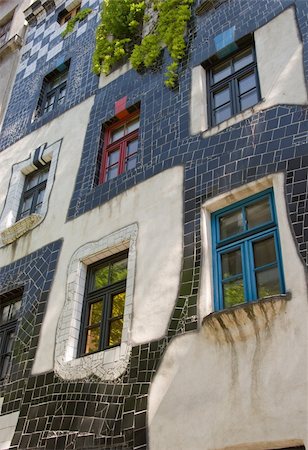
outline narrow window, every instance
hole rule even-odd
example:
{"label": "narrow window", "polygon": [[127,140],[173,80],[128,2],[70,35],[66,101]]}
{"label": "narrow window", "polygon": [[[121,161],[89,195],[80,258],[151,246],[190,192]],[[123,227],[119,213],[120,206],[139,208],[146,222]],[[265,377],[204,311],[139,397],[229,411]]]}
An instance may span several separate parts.
{"label": "narrow window", "polygon": [[9,371],[15,337],[17,321],[21,304],[21,296],[16,297],[16,298],[6,301],[1,302],[0,307],[0,375],[0,380],[3,380],[7,375]]}
{"label": "narrow window", "polygon": [[43,203],[45,191],[46,188],[50,165],[48,164],[41,169],[37,170],[26,176],[25,181],[24,188],[17,217],[17,221],[31,214],[40,212]]}
{"label": "narrow window", "polygon": [[260,194],[235,204],[215,213],[212,218],[213,234],[215,297],[216,310],[223,309],[269,296],[285,293],[278,230],[272,190],[268,190]]}
{"label": "narrow window", "polygon": [[209,88],[209,116],[212,126],[216,125],[228,119],[234,115],[258,103],[260,99],[260,95],[256,59],[255,50],[253,46],[249,47],[235,54],[230,58],[211,66],[208,72]]}
{"label": "narrow window", "polygon": [[74,18],[79,11],[80,11],[81,5],[80,3],[79,5],[78,5],[69,11],[66,9],[62,10],[59,14],[57,20],[58,22],[61,26],[68,22],[70,19]]}
{"label": "narrow window", "polygon": [[4,45],[8,40],[10,30],[11,26],[12,18],[10,19],[2,25],[0,25],[0,47]]}
{"label": "narrow window", "polygon": [[126,288],[128,252],[124,252],[113,257],[96,263],[88,268],[82,320],[83,324],[80,339],[80,356],[85,355],[117,346],[121,344]]}
{"label": "narrow window", "polygon": [[140,121],[138,112],[131,114],[124,120],[115,123],[105,128],[104,137],[104,143],[101,167],[99,181],[101,183],[110,180],[127,171],[136,167],[137,162],[138,138]]}

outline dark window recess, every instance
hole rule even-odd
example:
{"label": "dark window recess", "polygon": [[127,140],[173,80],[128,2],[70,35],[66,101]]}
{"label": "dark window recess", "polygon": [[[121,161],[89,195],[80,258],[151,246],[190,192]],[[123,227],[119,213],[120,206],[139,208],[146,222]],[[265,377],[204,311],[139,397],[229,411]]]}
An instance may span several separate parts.
{"label": "dark window recess", "polygon": [[8,41],[9,33],[11,26],[12,19],[11,19],[4,23],[5,24],[0,25],[0,47],[2,46]]}
{"label": "dark window recess", "polygon": [[78,5],[69,11],[67,9],[63,9],[58,15],[57,21],[61,26],[68,22],[70,19],[74,18],[79,11],[80,11],[81,6],[80,4]]}
{"label": "dark window recess", "polygon": [[46,188],[49,170],[50,165],[49,164],[39,170],[37,170],[26,176],[25,181],[24,188],[17,217],[17,221],[33,213],[39,213],[43,202]]}
{"label": "dark window recess", "polygon": [[19,311],[21,306],[21,293],[18,294],[20,295],[9,300],[1,297],[0,310],[0,380],[2,381],[5,379],[9,372],[11,362],[13,347],[15,340],[17,321],[19,315]]}
{"label": "dark window recess", "polygon": [[257,69],[255,50],[252,45],[247,48],[238,52],[231,57],[210,67],[208,71],[208,104],[209,120],[212,126],[216,125],[228,119],[234,115],[256,104],[260,101],[260,93]]}
{"label": "dark window recess", "polygon": [[196,14],[199,15],[205,14],[207,12],[213,9],[214,9],[218,8],[221,4],[225,2],[227,0],[197,0],[196,7]]}
{"label": "dark window recess", "polygon": [[122,333],[125,302],[128,252],[125,252],[94,264],[88,268],[85,293],[79,349],[79,356],[85,355],[120,345]]}
{"label": "dark window recess", "polygon": [[99,178],[99,184],[109,180],[110,180],[127,171],[136,167],[137,161],[138,141],[139,127],[140,123],[139,114],[139,109],[130,114],[123,120],[113,123],[109,126],[106,126],[104,132],[104,141]]}
{"label": "dark window recess", "polygon": [[41,91],[38,103],[35,113],[35,118],[55,109],[63,103],[66,95],[68,74],[69,69],[70,61],[67,61],[57,68],[52,72],[45,76],[43,82]]}

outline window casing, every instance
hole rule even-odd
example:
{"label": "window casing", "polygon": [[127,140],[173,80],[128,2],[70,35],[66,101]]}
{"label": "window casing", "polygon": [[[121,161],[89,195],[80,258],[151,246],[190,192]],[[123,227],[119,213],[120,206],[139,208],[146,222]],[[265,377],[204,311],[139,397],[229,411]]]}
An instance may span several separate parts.
{"label": "window casing", "polygon": [[8,373],[10,365],[15,337],[17,321],[21,304],[21,297],[17,297],[10,301],[4,302],[0,305],[0,381],[4,380]]}
{"label": "window casing", "polygon": [[260,101],[260,93],[257,68],[256,56],[254,46],[251,45],[238,52],[231,57],[210,67],[208,71],[208,84],[209,88],[208,95],[209,100],[208,105],[208,115],[211,126],[214,126],[251,107]]}
{"label": "window casing", "polygon": [[217,212],[212,215],[214,289],[215,309],[219,310],[273,295],[285,294],[285,290],[280,248],[279,236],[274,202],[273,191],[269,189],[260,194],[249,198]]}
{"label": "window casing", "polygon": [[26,176],[25,181],[24,188],[21,200],[17,217],[17,220],[19,220],[34,213],[39,213],[43,203],[46,188],[50,165],[48,164],[41,169],[34,172]]}
{"label": "window casing", "polygon": [[0,26],[0,47],[4,45],[8,40],[10,30],[12,21],[12,19],[11,19],[7,21],[7,22]]}
{"label": "window casing", "polygon": [[137,161],[138,141],[139,127],[140,121],[139,116],[139,112],[135,112],[123,120],[105,128],[104,137],[104,143],[101,167],[99,179],[99,183],[102,183],[111,179],[112,179],[125,172],[136,167]]}
{"label": "window casing", "polygon": [[81,5],[81,3],[74,8],[69,11],[68,11],[65,9],[59,13],[57,20],[58,22],[61,26],[68,22],[70,19],[74,18],[79,11],[80,11]]}
{"label": "window casing", "polygon": [[112,257],[94,264],[88,267],[83,311],[82,316],[82,323],[79,347],[79,356],[83,356],[120,345],[122,333],[125,302],[127,271],[128,252],[126,251]]}

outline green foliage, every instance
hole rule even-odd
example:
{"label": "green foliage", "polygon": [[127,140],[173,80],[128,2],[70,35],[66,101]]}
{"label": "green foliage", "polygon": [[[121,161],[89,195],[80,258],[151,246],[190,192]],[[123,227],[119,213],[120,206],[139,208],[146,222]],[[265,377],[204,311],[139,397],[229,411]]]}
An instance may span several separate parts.
{"label": "green foliage", "polygon": [[187,23],[191,16],[191,6],[194,0],[147,0],[147,4],[157,11],[158,17],[156,26],[153,31],[141,40],[142,24],[149,21],[149,17],[145,12],[145,2],[134,0],[105,0],[101,14],[102,20],[97,30],[96,41],[96,49],[93,56],[93,69],[96,74],[102,72],[107,75],[114,64],[126,56],[130,58],[133,67],[138,71],[147,68],[154,67],[158,60],[164,47],[166,47],[173,62],[167,68],[165,84],[171,89],[175,86],[178,76],[178,69],[179,63],[185,54],[186,45],[184,37]]}
{"label": "green foliage", "polygon": [[74,16],[74,17],[67,22],[67,25],[65,29],[62,33],[62,36],[63,38],[74,30],[75,24],[79,21],[81,21],[85,19],[92,11],[92,9],[90,8],[85,8],[81,10]]}
{"label": "green foliage", "polygon": [[107,75],[110,71],[112,66],[126,56],[130,54],[134,44],[138,42],[141,32],[145,7],[145,1],[129,0],[105,0],[102,7],[101,18],[101,22],[97,28],[96,37],[96,46],[93,57],[93,72],[99,75],[101,71]]}

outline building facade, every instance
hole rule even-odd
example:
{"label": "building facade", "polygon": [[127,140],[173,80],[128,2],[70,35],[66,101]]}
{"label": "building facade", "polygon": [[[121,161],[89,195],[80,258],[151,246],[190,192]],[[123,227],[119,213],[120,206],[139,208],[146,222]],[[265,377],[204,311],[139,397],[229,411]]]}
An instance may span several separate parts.
{"label": "building facade", "polygon": [[[22,9],[28,25],[20,52],[13,55],[16,66],[1,83],[2,111],[6,108],[0,138],[0,361],[1,383],[0,449],[262,450],[308,448],[308,334],[307,330],[308,146],[307,88],[308,68],[308,6],[306,0],[199,0],[194,3],[186,34],[187,55],[180,67],[178,86],[172,90],[164,86],[164,69],[170,58],[165,50],[161,69],[138,74],[125,62],[107,76],[94,76],[91,67],[101,0],[38,0],[26,3],[0,2],[0,30]],[[80,9],[91,8],[91,12],[64,38],[61,33]],[[0,51],[9,43],[5,36]]]}

